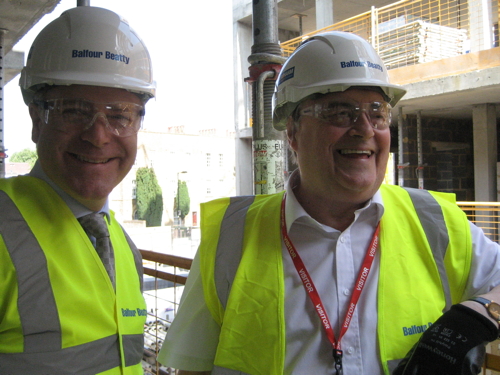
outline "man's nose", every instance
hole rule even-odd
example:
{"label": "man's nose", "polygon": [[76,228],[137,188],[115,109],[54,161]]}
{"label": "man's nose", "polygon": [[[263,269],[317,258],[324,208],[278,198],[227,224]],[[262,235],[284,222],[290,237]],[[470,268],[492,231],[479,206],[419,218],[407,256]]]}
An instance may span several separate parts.
{"label": "man's nose", "polygon": [[374,126],[372,121],[369,115],[366,111],[362,110],[357,117],[352,123],[351,130],[350,128],[349,134],[356,136],[361,136],[365,138],[371,138],[374,134]]}
{"label": "man's nose", "polygon": [[84,129],[82,133],[82,139],[87,141],[98,147],[102,146],[110,141],[111,134],[110,127],[109,123],[105,114],[101,112],[97,112],[87,126]]}
{"label": "man's nose", "polygon": [[370,125],[375,128],[375,127],[369,113],[368,113],[366,109],[360,109],[356,118],[353,122],[355,123],[366,122]]}
{"label": "man's nose", "polygon": [[91,128],[97,121],[97,123],[101,123],[103,126],[109,130],[109,123],[107,119],[107,116],[102,112],[97,112],[89,123],[85,126],[84,131],[86,131]]}

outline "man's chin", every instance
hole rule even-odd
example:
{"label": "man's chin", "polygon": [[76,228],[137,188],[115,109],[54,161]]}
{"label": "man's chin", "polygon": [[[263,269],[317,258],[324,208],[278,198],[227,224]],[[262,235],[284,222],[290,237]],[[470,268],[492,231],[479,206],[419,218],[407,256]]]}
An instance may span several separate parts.
{"label": "man's chin", "polygon": [[100,186],[82,186],[80,185],[75,187],[66,189],[66,191],[69,195],[82,204],[87,207],[95,211],[96,211],[102,208],[112,190],[108,187]]}

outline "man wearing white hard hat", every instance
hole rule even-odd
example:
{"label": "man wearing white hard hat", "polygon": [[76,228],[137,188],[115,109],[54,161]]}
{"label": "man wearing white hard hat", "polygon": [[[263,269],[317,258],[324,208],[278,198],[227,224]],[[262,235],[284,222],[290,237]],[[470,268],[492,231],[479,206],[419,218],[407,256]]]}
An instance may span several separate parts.
{"label": "man wearing white hard hat", "polygon": [[130,170],[135,160],[137,145],[137,133],[143,121],[146,102],[155,95],[150,56],[143,42],[123,18],[111,11],[100,8],[81,6],[67,11],[43,29],[33,43],[20,79],[20,87],[32,119],[32,139],[37,148],[38,160],[29,175],[0,180],[0,276],[0,374],[142,374],[143,328],[146,316],[146,307],[142,292],[142,263],[140,253],[116,220],[108,204],[108,195]]}
{"label": "man wearing white hard hat", "polygon": [[[284,65],[278,78],[274,98],[273,122],[276,129],[285,130],[299,168],[291,175],[284,192],[278,194],[221,199],[202,205],[202,240],[177,314],[159,356],[163,364],[183,370],[179,374],[302,374],[389,375],[393,373],[408,375],[476,374],[480,369],[485,343],[498,337],[498,314],[489,315],[482,303],[492,305],[491,298],[499,301],[500,247],[486,238],[480,229],[469,223],[450,195],[383,184],[390,150],[391,110],[406,92],[403,88],[390,83],[385,66],[370,44],[354,34],[331,32],[313,36],[296,49]],[[402,360],[418,341],[418,347]]]}

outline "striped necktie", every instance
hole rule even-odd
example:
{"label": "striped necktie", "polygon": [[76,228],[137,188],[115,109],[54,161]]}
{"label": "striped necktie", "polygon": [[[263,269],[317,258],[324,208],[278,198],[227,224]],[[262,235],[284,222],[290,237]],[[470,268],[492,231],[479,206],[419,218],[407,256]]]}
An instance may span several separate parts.
{"label": "striped necktie", "polygon": [[114,251],[109,236],[109,232],[104,217],[104,213],[99,212],[97,213],[92,213],[77,219],[78,220],[87,234],[87,235],[95,237],[96,241],[95,247],[98,254],[101,259],[113,285],[115,288],[115,270]]}

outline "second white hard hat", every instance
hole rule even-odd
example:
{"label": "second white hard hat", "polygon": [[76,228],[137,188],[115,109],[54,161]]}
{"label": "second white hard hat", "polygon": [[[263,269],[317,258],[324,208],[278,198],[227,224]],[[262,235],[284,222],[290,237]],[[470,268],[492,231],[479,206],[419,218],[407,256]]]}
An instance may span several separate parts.
{"label": "second white hard hat", "polygon": [[298,47],[285,63],[278,77],[273,98],[273,125],[278,130],[285,130],[287,119],[293,112],[300,101],[313,94],[319,93],[342,92],[353,86],[376,87],[381,89],[393,107],[407,91],[400,86],[390,83],[388,74],[383,62],[374,49],[366,40],[352,33],[340,32],[327,32],[310,37]]}

